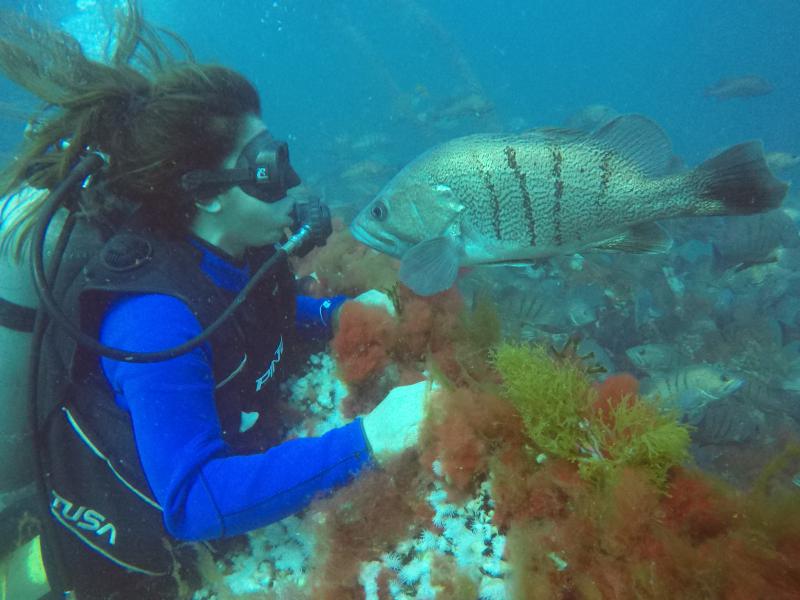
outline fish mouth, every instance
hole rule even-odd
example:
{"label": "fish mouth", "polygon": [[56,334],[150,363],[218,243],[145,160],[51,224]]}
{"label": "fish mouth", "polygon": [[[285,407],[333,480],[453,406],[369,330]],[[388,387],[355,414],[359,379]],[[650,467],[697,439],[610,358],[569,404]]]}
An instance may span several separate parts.
{"label": "fish mouth", "polygon": [[350,226],[350,232],[357,241],[380,252],[394,256],[398,256],[400,252],[395,240],[379,233],[374,233],[369,231],[361,225],[354,221]]}

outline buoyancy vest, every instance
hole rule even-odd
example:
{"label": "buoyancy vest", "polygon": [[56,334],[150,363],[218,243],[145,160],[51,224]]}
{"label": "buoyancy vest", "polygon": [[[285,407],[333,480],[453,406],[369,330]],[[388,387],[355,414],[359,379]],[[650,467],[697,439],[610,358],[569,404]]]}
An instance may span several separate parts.
{"label": "buoyancy vest", "polygon": [[[38,376],[42,436],[40,441],[52,517],[59,526],[49,528],[53,552],[60,551],[67,573],[62,573],[72,588],[87,590],[86,597],[101,596],[126,585],[136,587],[141,579],[171,578],[176,565],[173,541],[164,529],[161,508],[151,493],[138,457],[130,417],[115,401],[114,394],[101,370],[99,357],[80,346],[56,324],[50,324],[44,334]],[[260,282],[234,314],[210,339],[216,405],[226,443],[234,454],[258,453],[277,443],[283,435],[274,414],[267,414],[293,361],[295,308],[294,278],[285,261]],[[104,242],[80,221],[66,253],[93,252],[92,258],[80,269],[66,265],[52,287],[68,317],[95,338],[108,305],[122,294],[166,294],[184,301],[205,329],[228,305],[235,295],[216,286],[200,266],[202,252],[189,242],[164,239],[141,231],[122,231]],[[250,254],[251,264],[256,268],[273,250]],[[245,431],[241,425],[243,412],[256,424]],[[89,584],[83,579],[87,576],[101,580]]]}

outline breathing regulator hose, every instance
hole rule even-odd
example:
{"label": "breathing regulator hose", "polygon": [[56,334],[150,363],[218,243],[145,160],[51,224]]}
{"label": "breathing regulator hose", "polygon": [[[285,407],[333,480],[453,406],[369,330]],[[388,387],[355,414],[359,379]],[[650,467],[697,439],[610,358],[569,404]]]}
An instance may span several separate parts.
{"label": "breathing regulator hose", "polygon": [[[187,353],[198,347],[217,331],[245,300],[256,285],[281,261],[293,253],[302,256],[314,247],[323,245],[331,231],[331,219],[328,207],[315,198],[295,204],[292,213],[294,233],[286,242],[276,247],[276,252],[262,264],[245,286],[214,322],[193,338],[175,347],[153,352],[137,352],[108,346],[81,331],[66,315],[53,297],[50,280],[45,272],[44,251],[47,230],[54,216],[76,184],[83,182],[107,162],[107,156],[97,152],[91,152],[80,160],[65,179],[51,192],[44,205],[42,217],[34,230],[33,259],[33,279],[43,307],[51,318],[81,345],[100,355],[116,360],[132,363],[147,363],[164,361]],[[53,258],[55,264],[51,266],[51,273],[57,272],[57,264],[72,228],[72,220],[69,216],[57,242]]]}

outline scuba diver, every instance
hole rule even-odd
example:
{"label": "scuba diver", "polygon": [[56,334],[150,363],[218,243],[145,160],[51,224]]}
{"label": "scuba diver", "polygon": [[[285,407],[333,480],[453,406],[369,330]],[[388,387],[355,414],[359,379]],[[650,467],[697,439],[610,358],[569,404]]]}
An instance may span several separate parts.
{"label": "scuba diver", "polygon": [[[315,299],[299,295],[285,255],[322,244],[330,230],[330,212],[318,201],[294,202],[286,191],[299,183],[285,144],[272,138],[262,120],[258,92],[241,74],[224,67],[174,59],[160,38],[143,20],[138,3],[130,0],[108,63],[87,60],[76,39],[18,14],[0,13],[0,71],[49,105],[27,133],[21,151],[0,180],[0,258],[4,263],[0,324],[4,370],[3,408],[21,433],[36,443],[27,454],[3,440],[3,463],[19,461],[8,469],[9,489],[37,489],[41,534],[25,545],[25,561],[41,552],[47,582],[4,582],[15,598],[179,598],[187,593],[184,582],[193,576],[193,543],[239,535],[302,510],[315,497],[347,484],[358,474],[415,445],[428,394],[427,382],[393,389],[371,413],[319,437],[287,439],[276,406],[286,392],[280,387],[293,367],[303,363],[297,336],[311,331],[326,336],[345,297]],[[30,367],[21,361],[30,347]]]}

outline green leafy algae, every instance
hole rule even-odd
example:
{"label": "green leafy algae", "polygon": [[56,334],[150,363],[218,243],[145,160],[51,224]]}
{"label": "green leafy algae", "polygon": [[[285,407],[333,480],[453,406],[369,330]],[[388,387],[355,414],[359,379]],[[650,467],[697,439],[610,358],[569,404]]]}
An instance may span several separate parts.
{"label": "green leafy algae", "polygon": [[493,354],[494,365],[502,377],[503,394],[519,411],[528,436],[538,448],[551,455],[573,459],[577,457],[579,442],[586,437],[584,421],[591,403],[589,382],[578,368],[569,363],[558,365],[542,347],[504,343],[497,347]]}
{"label": "green leafy algae", "polygon": [[491,360],[502,378],[502,395],[514,405],[520,414],[528,437],[533,445],[533,456],[541,452],[577,463],[581,477],[600,483],[613,478],[620,468],[628,466],[640,467],[646,470],[654,483],[664,486],[669,468],[687,461],[690,438],[688,429],[677,421],[677,414],[661,412],[655,407],[629,395],[616,400],[600,398],[583,371],[573,362],[557,362],[541,347],[503,343],[494,350]]}

